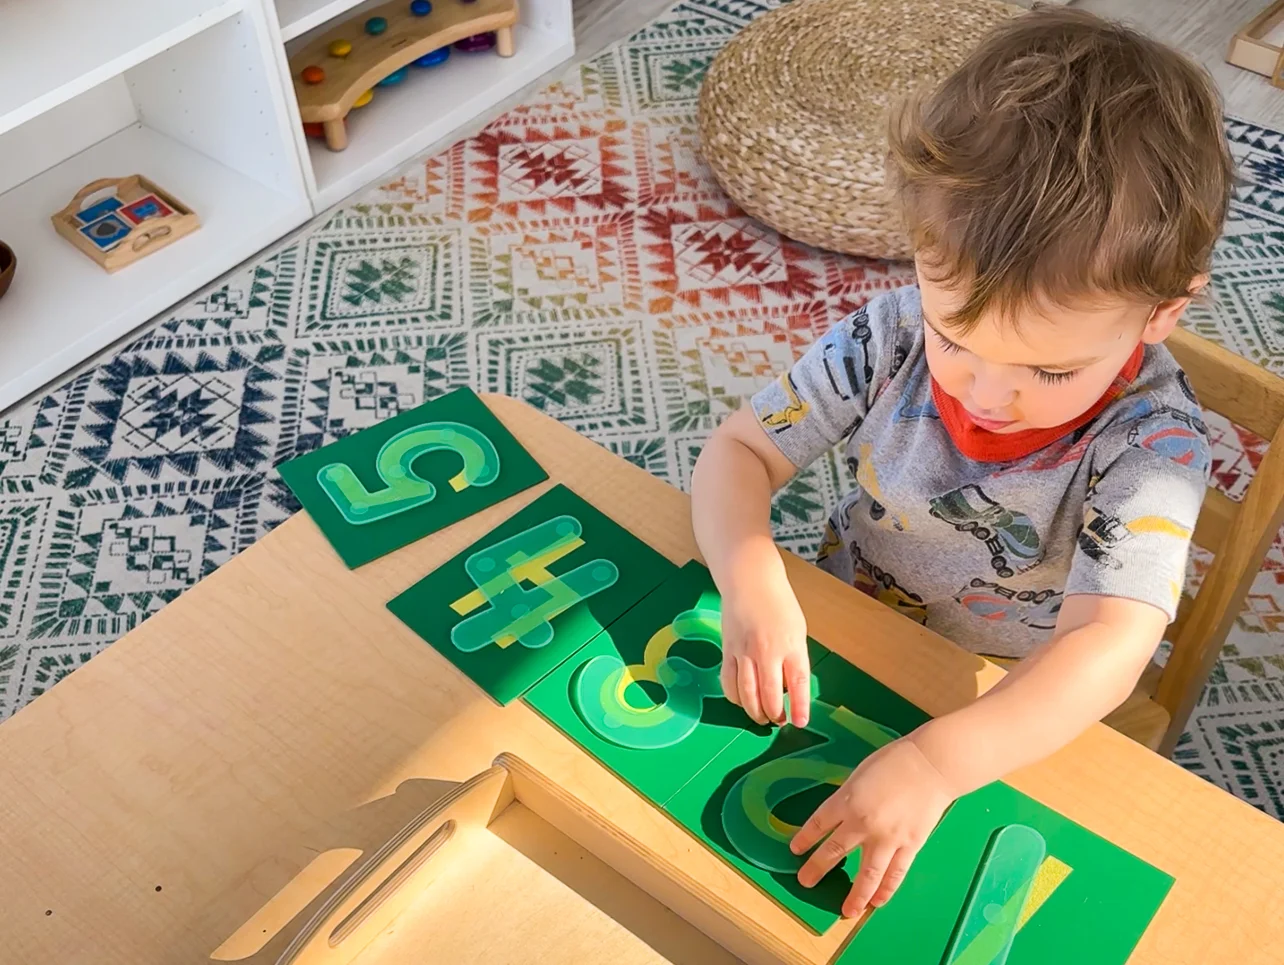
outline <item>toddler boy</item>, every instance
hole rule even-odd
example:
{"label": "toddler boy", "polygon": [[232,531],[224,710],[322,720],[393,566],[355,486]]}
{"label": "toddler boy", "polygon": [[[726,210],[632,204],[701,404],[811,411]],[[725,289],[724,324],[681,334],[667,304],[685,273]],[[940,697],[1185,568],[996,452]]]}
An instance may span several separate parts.
{"label": "toddler boy", "polygon": [[809,698],[805,622],[768,529],[770,499],[795,473],[842,441],[857,485],[832,513],[817,560],[822,567],[976,653],[1025,658],[998,687],[965,708],[934,720],[867,758],[794,837],[797,854],[817,846],[798,877],[811,886],[853,849],[862,847],[861,867],[843,910],[850,917],[886,902],[952,800],[1055,751],[1128,698],[1173,616],[1182,588],[1189,542],[1209,474],[1210,453],[1199,405],[1163,341],[1208,279],[1211,252],[1223,222],[1233,178],[1217,97],[1206,74],[1175,52],[1134,32],[1078,11],[1054,8],[1019,16],[1000,27],[931,95],[907,108],[892,124],[889,168],[916,251],[918,284],[882,295],[838,324],[784,375],[721,425],[698,460],[693,485],[695,534],[724,598],[724,692],[758,722],[785,720],[785,690],[793,724],[806,724]]}

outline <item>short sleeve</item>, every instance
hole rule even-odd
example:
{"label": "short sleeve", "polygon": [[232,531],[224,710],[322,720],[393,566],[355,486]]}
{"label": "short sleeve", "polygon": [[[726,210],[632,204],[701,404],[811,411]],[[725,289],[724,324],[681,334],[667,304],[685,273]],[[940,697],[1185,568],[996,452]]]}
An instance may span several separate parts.
{"label": "short sleeve", "polygon": [[1114,596],[1148,603],[1163,611],[1172,622],[1182,592],[1190,541],[1206,489],[1212,456],[1202,421],[1182,411],[1161,406],[1146,418],[1112,430],[1093,455],[1093,474],[1065,593]]}
{"label": "short sleeve", "polygon": [[852,433],[859,426],[872,403],[873,387],[879,384],[879,370],[890,367],[890,349],[900,312],[895,294],[889,292],[843,319],[815,344],[786,373],[754,395],[750,403],[761,425],[785,456],[798,467],[806,466]]}

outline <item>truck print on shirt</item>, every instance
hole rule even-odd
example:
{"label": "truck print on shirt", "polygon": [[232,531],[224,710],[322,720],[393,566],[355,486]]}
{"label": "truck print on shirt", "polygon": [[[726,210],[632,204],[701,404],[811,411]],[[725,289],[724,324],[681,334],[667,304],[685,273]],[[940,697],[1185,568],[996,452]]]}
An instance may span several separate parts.
{"label": "truck print on shirt", "polygon": [[931,499],[929,505],[931,515],[954,526],[957,531],[969,533],[984,544],[991,554],[991,564],[998,576],[1007,578],[1036,566],[1043,556],[1037,531],[1031,519],[1020,511],[1011,511],[989,498],[979,486],[970,484],[961,488]]}

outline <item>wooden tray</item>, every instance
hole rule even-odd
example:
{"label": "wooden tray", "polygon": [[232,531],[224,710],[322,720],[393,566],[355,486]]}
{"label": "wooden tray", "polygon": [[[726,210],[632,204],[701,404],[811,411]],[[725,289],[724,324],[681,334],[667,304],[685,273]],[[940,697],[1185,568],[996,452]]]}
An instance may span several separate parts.
{"label": "wooden tray", "polygon": [[136,174],[123,178],[104,178],[85,185],[65,207],[52,216],[53,227],[64,238],[110,273],[118,270],[170,244],[200,227],[199,219],[193,211],[172,195],[141,175]]}
{"label": "wooden tray", "polygon": [[[737,959],[657,900],[699,917],[694,905],[670,879],[654,877],[663,864],[515,755],[502,754],[491,768],[462,783],[421,780],[404,782],[393,796],[369,803],[327,827],[311,845],[265,863],[274,870],[308,863],[211,956],[213,961],[257,965],[368,965],[504,962],[546,965],[606,961],[614,965],[735,965]],[[256,868],[246,879],[262,878],[268,872]]]}

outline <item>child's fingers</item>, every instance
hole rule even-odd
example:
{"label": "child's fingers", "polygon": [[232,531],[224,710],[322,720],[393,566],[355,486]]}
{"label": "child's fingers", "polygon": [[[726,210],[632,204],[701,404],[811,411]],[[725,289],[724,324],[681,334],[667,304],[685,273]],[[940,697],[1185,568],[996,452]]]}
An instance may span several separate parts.
{"label": "child's fingers", "polygon": [[820,805],[794,835],[790,842],[791,851],[797,855],[801,855],[812,849],[820,840],[841,822],[841,814],[838,807],[831,804],[837,795],[833,795]]}
{"label": "child's fingers", "polygon": [[757,723],[763,724],[767,722],[761,708],[756,667],[754,661],[746,657],[737,657],[737,684],[741,700],[740,704],[747,714]]}
{"label": "child's fingers", "polygon": [[904,880],[913,861],[917,854],[918,848],[906,846],[898,849],[883,877],[882,883],[869,902],[873,907],[877,908],[887,903]]}
{"label": "child's fingers", "polygon": [[802,728],[806,726],[809,720],[811,695],[810,690],[810,670],[805,649],[801,657],[792,656],[786,660],[784,667],[785,681],[790,699],[790,718],[795,727]]}
{"label": "child's fingers", "polygon": [[737,658],[733,655],[724,653],[720,673],[720,678],[724,697],[733,704],[740,705],[741,703],[737,681]]}
{"label": "child's fingers", "polygon": [[843,905],[842,912],[845,917],[856,918],[860,916],[879,889],[898,850],[893,846],[867,843],[861,855],[860,867],[848,896]]}
{"label": "child's fingers", "polygon": [[782,669],[779,663],[769,660],[759,665],[758,672],[759,693],[762,711],[771,723],[784,724],[784,703]]}
{"label": "child's fingers", "polygon": [[853,850],[862,844],[865,835],[853,822],[842,822],[817,846],[798,873],[798,881],[805,887],[813,887],[817,884]]}

